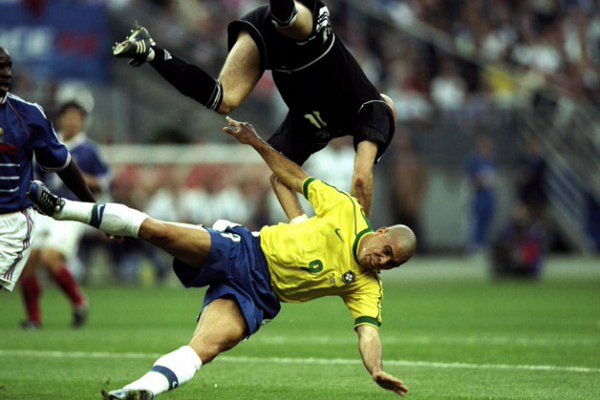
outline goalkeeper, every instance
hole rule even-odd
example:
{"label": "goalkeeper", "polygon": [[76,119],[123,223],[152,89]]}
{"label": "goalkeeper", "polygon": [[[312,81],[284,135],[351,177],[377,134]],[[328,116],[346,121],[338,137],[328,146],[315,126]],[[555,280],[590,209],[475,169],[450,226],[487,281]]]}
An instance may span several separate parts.
{"label": "goalkeeper", "polygon": [[89,224],[111,235],[138,237],[163,249],[174,257],[174,270],[185,287],[208,286],[196,330],[188,344],[159,358],[150,371],[137,380],[119,389],[102,393],[105,400],[148,400],[161,393],[173,389],[190,380],[202,366],[256,332],[260,326],[276,316],[280,309],[280,302],[303,302],[320,296],[340,296],[353,317],[361,356],[367,370],[377,385],[403,396],[408,389],[403,382],[382,370],[382,350],[378,329],[381,323],[382,287],[378,271],[394,268],[406,262],[415,251],[416,239],[409,227],[398,225],[372,230],[363,210],[355,198],[319,180],[309,177],[302,168],[282,155],[261,139],[251,125],[228,118],[229,126],[224,131],[257,151],[277,177],[290,188],[304,195],[314,207],[316,216],[297,223],[262,227],[261,232],[252,232],[242,226],[220,221],[211,228],[161,221],[120,204],[89,203],[66,200],[54,195],[41,182],[32,182],[29,195],[35,204],[45,213],[58,220],[73,220]]}
{"label": "goalkeeper", "polygon": [[[115,45],[112,55],[131,59],[130,64],[137,66],[148,63],[164,78],[179,91],[218,113],[227,115],[237,108],[250,94],[265,71],[271,69],[274,82],[288,108],[288,114],[268,141],[271,145],[300,166],[313,154],[324,148],[332,138],[349,135],[353,137],[356,151],[351,188],[352,193],[358,200],[367,216],[370,214],[373,191],[373,164],[379,161],[393,138],[395,126],[395,107],[391,98],[381,94],[368,78],[357,61],[333,30],[329,9],[321,0],[270,0],[268,5],[258,7],[227,26],[229,52],[217,79],[208,74],[205,70],[187,62],[157,45],[144,27],[136,27],[125,40]],[[273,176],[271,182],[278,198],[288,217],[302,209],[297,197]]]}

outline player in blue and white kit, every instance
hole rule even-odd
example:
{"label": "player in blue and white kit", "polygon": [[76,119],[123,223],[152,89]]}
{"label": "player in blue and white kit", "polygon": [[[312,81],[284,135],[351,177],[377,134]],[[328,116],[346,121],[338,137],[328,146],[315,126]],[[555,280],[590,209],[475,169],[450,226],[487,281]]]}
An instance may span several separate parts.
{"label": "player in blue and white kit", "polygon": [[33,155],[44,170],[57,172],[59,176],[81,200],[93,201],[94,196],[86,184],[80,170],[72,159],[67,147],[59,140],[51,124],[38,104],[28,102],[13,94],[8,92],[12,81],[12,58],[8,52],[0,46],[0,290],[4,289],[12,291],[26,263],[34,237],[34,229],[36,214],[26,193],[33,176]]}
{"label": "player in blue and white kit", "polygon": [[[27,313],[27,319],[20,324],[25,329],[32,329],[41,327],[40,297],[42,290],[36,267],[41,266],[48,270],[49,275],[69,298],[73,308],[73,316],[72,325],[79,328],[87,318],[88,302],[75,278],[67,266],[76,257],[80,242],[85,230],[85,225],[71,221],[57,221],[40,214],[36,229],[36,239],[32,247],[32,251],[21,278],[21,285],[24,303]],[[108,190],[110,178],[110,170],[96,143],[87,136],[84,130],[87,112],[83,106],[74,101],[68,101],[60,107],[57,118],[60,140],[64,142],[79,167],[88,186],[97,195]],[[55,174],[46,173],[38,168],[37,173],[47,186],[64,198],[76,201],[76,197],[72,192]]]}

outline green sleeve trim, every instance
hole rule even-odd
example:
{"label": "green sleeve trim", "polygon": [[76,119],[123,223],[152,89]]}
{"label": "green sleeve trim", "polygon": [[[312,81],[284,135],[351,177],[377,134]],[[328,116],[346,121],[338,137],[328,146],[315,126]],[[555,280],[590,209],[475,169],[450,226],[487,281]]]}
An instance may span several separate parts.
{"label": "green sleeve trim", "polygon": [[362,324],[370,324],[380,328],[381,324],[376,318],[367,316],[362,316],[355,319],[355,326]]}
{"label": "green sleeve trim", "polygon": [[308,201],[308,187],[312,181],[313,182],[316,179],[312,177],[310,177],[306,179],[303,184],[303,192],[304,196]]}
{"label": "green sleeve trim", "polygon": [[357,254],[358,246],[360,240],[365,234],[373,232],[373,230],[369,227],[358,233],[355,239],[353,246],[353,253],[355,260],[357,264],[360,264],[358,258]]}

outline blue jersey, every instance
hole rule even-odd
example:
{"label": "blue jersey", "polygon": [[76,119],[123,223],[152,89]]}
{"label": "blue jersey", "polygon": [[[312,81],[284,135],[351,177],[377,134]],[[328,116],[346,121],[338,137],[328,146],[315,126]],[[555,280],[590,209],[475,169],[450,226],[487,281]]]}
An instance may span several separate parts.
{"label": "blue jersey", "polygon": [[[98,146],[93,140],[89,139],[84,132],[80,132],[70,140],[64,142],[77,165],[84,176],[89,175],[101,181],[101,186],[102,190],[107,190],[110,180],[110,170],[108,165],[100,151]],[[47,174],[38,167],[36,171],[52,192],[62,197],[72,200],[78,200],[78,198],[64,183],[56,174]]]}
{"label": "blue jersey", "polygon": [[70,163],[71,157],[67,148],[59,139],[50,122],[39,105],[28,102],[8,92],[4,100],[0,100],[0,213],[8,213],[24,209],[32,205],[26,194],[29,184],[33,176],[33,156],[45,171],[61,171]]}

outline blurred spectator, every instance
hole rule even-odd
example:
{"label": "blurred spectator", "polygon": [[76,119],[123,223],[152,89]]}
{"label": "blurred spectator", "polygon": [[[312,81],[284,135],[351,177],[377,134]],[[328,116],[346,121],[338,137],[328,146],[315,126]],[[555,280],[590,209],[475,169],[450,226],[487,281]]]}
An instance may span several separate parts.
{"label": "blurred spectator", "polygon": [[393,223],[400,223],[409,226],[417,236],[418,242],[418,250],[422,251],[426,249],[426,240],[421,225],[421,217],[428,176],[428,169],[425,160],[414,148],[410,134],[405,127],[398,127],[393,144],[392,163],[390,177],[390,187],[391,207],[393,219]]}
{"label": "blurred spectator", "polygon": [[352,173],[354,166],[354,152],[351,137],[347,136],[333,139],[327,147],[311,156],[305,165],[305,169],[313,176],[317,176],[321,179],[341,190],[349,192]]}
{"label": "blurred spectator", "polygon": [[230,183],[230,173],[224,166],[201,166],[191,170],[188,176],[187,188],[182,196],[182,206],[184,219],[192,223],[202,223],[208,226],[212,225],[217,219],[226,219],[237,223],[246,224],[253,219],[252,211],[248,203],[244,199],[238,186]]}
{"label": "blurred spectator", "polygon": [[517,160],[516,173],[517,194],[519,200],[529,211],[531,218],[537,221],[544,219],[547,203],[546,182],[547,164],[541,152],[539,140],[532,136],[526,138],[522,147],[521,153]]}
{"label": "blurred spectator", "polygon": [[465,101],[467,94],[467,89],[465,81],[458,75],[456,67],[454,63],[451,59],[446,58],[442,61],[440,74],[432,79],[430,90],[432,99],[435,105],[443,112],[457,110],[461,109]]}
{"label": "blurred spectator", "polygon": [[[145,251],[141,241],[131,238],[125,238],[123,242],[119,243],[112,241],[108,244],[110,253],[114,263],[114,277],[121,283],[137,283],[140,263],[145,259]],[[138,207],[139,210],[144,208],[148,190],[147,186],[148,182],[144,179],[143,172],[138,166],[129,165],[123,167],[120,171],[116,172],[113,181],[112,189],[113,201],[125,204],[131,207]]]}
{"label": "blurred spectator", "polygon": [[468,159],[467,168],[467,173],[471,187],[470,214],[471,212],[469,246],[472,251],[480,251],[485,249],[489,243],[489,237],[491,228],[496,210],[496,181],[497,167],[493,156],[494,150],[494,144],[490,136],[483,134],[476,136],[474,144],[474,150]]}
{"label": "blurred spectator", "polygon": [[[149,197],[144,212],[153,217],[167,221],[181,221],[181,194],[183,186],[183,180],[178,168],[170,166],[160,166],[156,172],[153,192]],[[171,269],[172,259],[166,252],[144,242],[142,246],[154,269],[156,281],[160,284],[164,283]]]}
{"label": "blurred spectator", "polygon": [[528,278],[532,279],[539,278],[541,272],[542,266],[543,249],[541,235],[535,222],[531,217],[527,207],[521,203],[517,203],[513,208],[510,220],[504,227],[496,240],[494,241],[491,254],[492,262],[492,272],[494,277],[498,278],[513,277]]}

